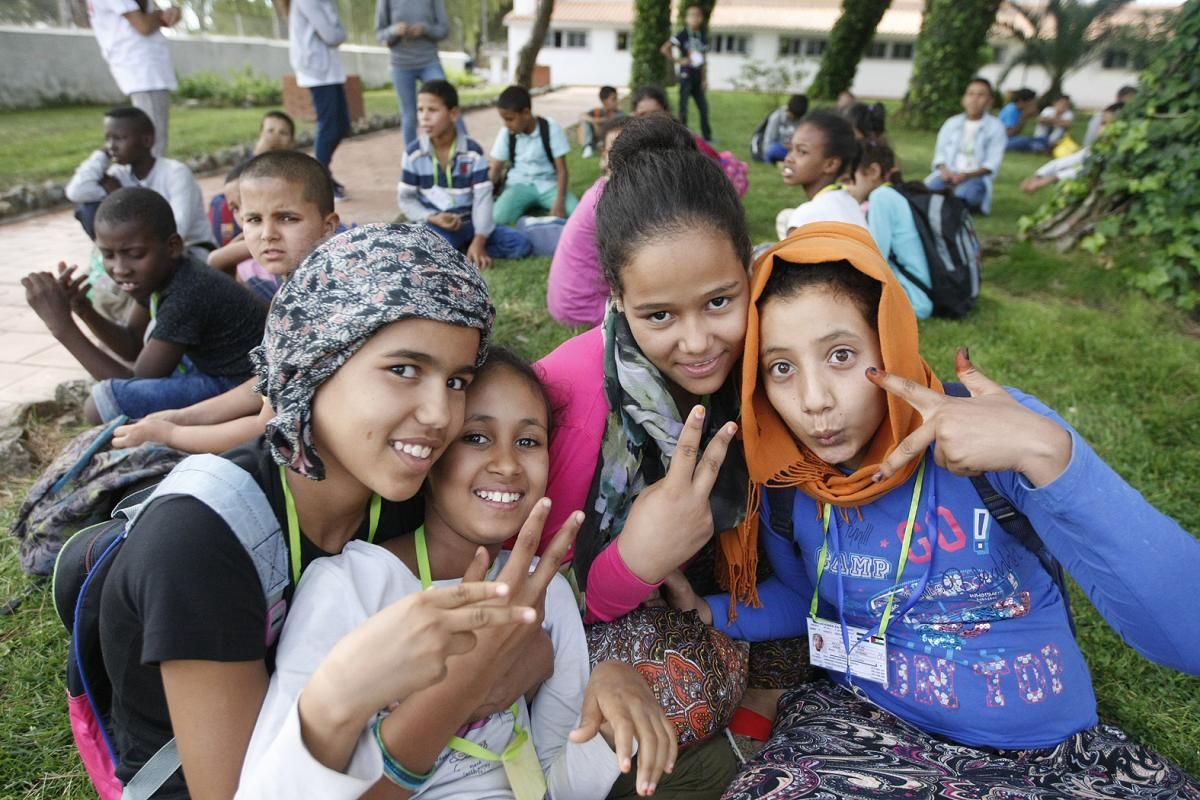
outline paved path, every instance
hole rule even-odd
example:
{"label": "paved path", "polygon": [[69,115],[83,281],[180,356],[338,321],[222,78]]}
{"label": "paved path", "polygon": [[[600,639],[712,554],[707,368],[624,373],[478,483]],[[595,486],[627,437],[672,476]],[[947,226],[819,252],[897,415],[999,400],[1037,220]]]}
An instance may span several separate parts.
{"label": "paved path", "polygon": [[[53,398],[55,387],[63,381],[89,377],[68,352],[57,343],[25,301],[20,279],[32,270],[52,269],[58,261],[85,264],[93,247],[68,208],[0,225],[0,250],[5,254],[0,263],[0,426],[8,424],[23,404]],[[347,188],[348,198],[337,205],[343,221],[362,222],[390,221],[396,216],[395,193],[403,150],[399,128],[349,139],[336,151],[332,172]],[[534,99],[535,112],[556,119],[565,126],[574,122],[581,113],[597,104],[595,87],[569,87]],[[469,133],[488,150],[502,126],[496,110],[489,108],[465,113]],[[199,179],[206,199],[221,190],[221,174]]]}

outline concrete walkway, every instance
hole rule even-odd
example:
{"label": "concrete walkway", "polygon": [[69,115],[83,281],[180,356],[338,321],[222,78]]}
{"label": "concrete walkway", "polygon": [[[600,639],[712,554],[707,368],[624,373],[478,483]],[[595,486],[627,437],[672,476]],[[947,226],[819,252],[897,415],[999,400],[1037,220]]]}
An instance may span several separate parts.
{"label": "concrete walkway", "polygon": [[[9,425],[25,404],[53,399],[55,387],[64,381],[89,377],[71,355],[46,331],[41,321],[26,303],[20,279],[33,270],[53,270],[58,261],[86,265],[93,245],[80,228],[69,209],[34,216],[0,226],[0,247],[6,257],[0,261],[0,427]],[[347,198],[336,207],[343,221],[361,223],[393,220],[397,213],[395,197],[403,150],[401,130],[393,129],[347,140],[337,149],[332,167],[335,175],[347,188]],[[534,112],[558,120],[564,127],[575,122],[580,114],[597,104],[596,88],[571,86],[534,99]],[[465,118],[469,133],[488,151],[502,125],[494,108],[466,112]],[[221,190],[221,174],[199,179],[206,200]]]}

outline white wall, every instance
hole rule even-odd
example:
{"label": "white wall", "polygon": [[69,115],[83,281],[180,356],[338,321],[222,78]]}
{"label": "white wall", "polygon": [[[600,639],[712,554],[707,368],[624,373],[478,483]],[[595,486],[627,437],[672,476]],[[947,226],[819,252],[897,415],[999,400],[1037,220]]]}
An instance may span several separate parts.
{"label": "white wall", "polygon": [[[36,30],[0,25],[0,107],[23,107],[61,101],[119,102],[125,98],[114,83],[91,30],[59,29]],[[245,37],[172,35],[168,39],[175,72],[181,76],[201,71],[227,72],[248,66],[276,80],[291,72],[286,41]],[[339,49],[347,73],[360,75],[367,87],[390,84],[389,52],[383,47],[344,45]],[[445,68],[462,69],[466,59],[465,53],[440,53]]]}
{"label": "white wall", "polygon": [[[628,85],[631,60],[629,51],[616,52],[616,27],[596,25],[588,29],[588,47],[579,49],[542,46],[537,63],[549,66],[553,84]],[[1065,89],[1078,107],[1094,109],[1112,104],[1119,86],[1137,83],[1138,73],[1124,70],[1105,70],[1096,62],[1066,79]],[[887,99],[900,99],[907,89],[912,73],[912,60],[886,59],[863,59],[859,65],[852,89],[859,96]],[[769,65],[778,62],[780,32],[739,32],[750,37],[748,56],[710,53],[708,63],[708,83],[713,89],[731,89],[746,59],[754,59]],[[1002,88],[1009,89],[1028,86],[1040,92],[1049,87],[1049,79],[1042,70],[1013,71]],[[514,22],[508,28],[510,79],[520,48],[531,34],[532,23]],[[819,58],[790,58],[791,62],[805,67],[804,82],[792,90],[802,90],[814,77],[819,66]],[[1001,71],[1000,65],[987,65],[980,73],[994,81]],[[562,30],[586,30],[582,27],[557,27]],[[736,31],[713,31],[737,35]]]}

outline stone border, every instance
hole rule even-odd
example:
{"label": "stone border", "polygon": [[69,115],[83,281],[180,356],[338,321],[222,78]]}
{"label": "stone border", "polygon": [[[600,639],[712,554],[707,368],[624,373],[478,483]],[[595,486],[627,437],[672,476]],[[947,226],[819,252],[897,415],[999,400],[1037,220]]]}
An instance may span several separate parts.
{"label": "stone border", "polygon": [[[41,183],[19,184],[0,194],[0,223],[14,221],[22,217],[69,207],[70,203],[65,197],[65,184],[50,179]],[[253,144],[252,143],[221,148],[212,152],[191,157],[183,162],[197,175],[210,174],[230,167],[246,158]],[[373,115],[353,123],[351,137],[401,127],[401,115],[397,113],[390,115]],[[493,107],[495,99],[460,106],[464,112]],[[313,145],[312,133],[304,132],[297,139],[298,146],[307,149]],[[557,90],[559,85],[530,90],[533,96],[539,96]]]}

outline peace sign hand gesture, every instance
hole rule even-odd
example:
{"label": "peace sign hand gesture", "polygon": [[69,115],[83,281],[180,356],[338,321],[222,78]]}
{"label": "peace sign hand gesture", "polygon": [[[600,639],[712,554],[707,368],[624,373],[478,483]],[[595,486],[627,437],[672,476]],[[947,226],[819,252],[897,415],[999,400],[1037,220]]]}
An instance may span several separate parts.
{"label": "peace sign hand gesture", "polygon": [[1066,469],[1071,457],[1071,441],[1069,433],[1054,421],[1023,406],[1002,387],[987,377],[970,362],[967,348],[960,348],[956,356],[956,374],[970,393],[970,397],[962,398],[946,396],[907,379],[873,368],[867,370],[868,380],[911,405],[921,416],[923,424],[901,442],[884,460],[875,476],[876,481],[890,477],[936,442],[935,463],[957,475],[978,475],[985,472],[1012,471],[1021,473],[1037,487],[1050,483]]}
{"label": "peace sign hand gesture", "polygon": [[704,424],[705,408],[696,405],[686,420],[666,475],[659,481],[643,490],[633,503],[624,528],[617,539],[620,555],[640,579],[648,583],[657,583],[698,552],[712,536],[714,528],[709,498],[737,428],[736,423],[727,423],[713,438],[701,455],[700,446]]}

